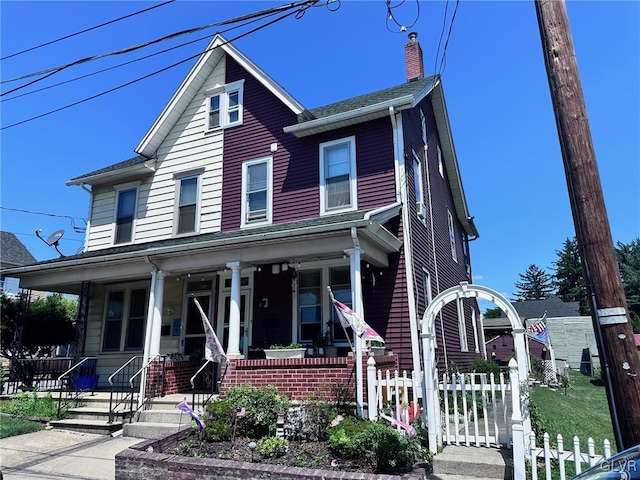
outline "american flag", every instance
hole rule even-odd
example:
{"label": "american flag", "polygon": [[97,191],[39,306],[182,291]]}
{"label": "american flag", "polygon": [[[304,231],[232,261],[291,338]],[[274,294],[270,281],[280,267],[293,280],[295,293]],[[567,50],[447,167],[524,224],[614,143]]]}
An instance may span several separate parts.
{"label": "american flag", "polygon": [[550,341],[549,334],[546,323],[547,317],[547,312],[545,312],[540,320],[530,325],[527,330],[530,332],[535,333],[536,338],[545,344],[545,346],[550,346]]}

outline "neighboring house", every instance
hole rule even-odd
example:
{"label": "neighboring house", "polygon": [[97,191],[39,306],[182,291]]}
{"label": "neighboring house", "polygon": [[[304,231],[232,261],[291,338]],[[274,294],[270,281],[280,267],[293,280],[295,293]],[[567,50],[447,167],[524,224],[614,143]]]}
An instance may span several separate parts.
{"label": "neighboring house", "polygon": [[[97,358],[101,381],[135,353],[164,354],[178,352],[201,359],[205,340],[201,319],[191,297],[199,299],[230,358],[237,362],[256,357],[272,344],[311,343],[327,329],[344,356],[350,346],[332,308],[326,286],[330,286],[338,299],[354,307],[385,339],[402,369],[420,368],[419,324],[428,301],[439,292],[472,279],[469,242],[479,236],[465,200],[440,77],[424,77],[421,48],[413,34],[405,47],[408,80],[400,85],[315,109],[307,109],[236,48],[217,34],[136,148],[134,158],[74,178],[67,183],[90,190],[91,211],[85,252],[13,270],[26,287],[81,294],[79,323],[87,334],[81,351]],[[449,305],[437,319],[439,364],[452,361],[464,366],[480,355],[479,314],[475,299],[460,299],[457,306]]]}
{"label": "neighboring house", "polygon": [[[558,296],[551,296],[546,299],[537,300],[517,301],[512,303],[526,327],[528,327],[541,319],[545,312],[547,313],[547,328],[556,359],[568,362],[570,369],[589,369],[599,365],[597,346],[591,317],[579,315],[579,302],[563,302]],[[484,330],[487,338],[497,334],[503,336],[511,334],[505,317],[496,319],[484,319]],[[497,350],[501,353],[502,339],[487,347],[488,356],[491,357],[491,351],[495,345]],[[507,337],[506,341],[509,346],[503,353],[507,353],[512,347],[512,339]]]}
{"label": "neighboring house", "polygon": [[35,264],[37,261],[20,240],[13,233],[0,231],[0,292],[5,293],[11,296],[15,296],[18,292],[18,280],[14,278],[5,276],[5,270],[25,265]]}

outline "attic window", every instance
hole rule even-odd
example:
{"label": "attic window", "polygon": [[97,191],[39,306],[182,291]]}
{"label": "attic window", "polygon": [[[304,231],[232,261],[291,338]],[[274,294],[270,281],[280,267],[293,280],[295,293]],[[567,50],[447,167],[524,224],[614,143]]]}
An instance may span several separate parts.
{"label": "attic window", "polygon": [[207,98],[207,131],[215,130],[234,126],[242,124],[243,116],[243,80],[210,90],[206,92]]}

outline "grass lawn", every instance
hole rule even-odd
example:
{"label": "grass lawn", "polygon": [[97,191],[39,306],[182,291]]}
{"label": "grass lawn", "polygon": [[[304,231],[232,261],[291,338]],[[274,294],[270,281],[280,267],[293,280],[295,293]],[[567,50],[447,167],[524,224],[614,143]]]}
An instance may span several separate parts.
{"label": "grass lawn", "polygon": [[43,426],[39,423],[24,419],[7,416],[2,416],[0,416],[0,438],[4,438],[33,432],[40,430]]}
{"label": "grass lawn", "polygon": [[[536,408],[541,421],[541,430],[550,434],[552,444],[556,444],[556,435],[562,434],[565,449],[572,448],[574,435],[579,437],[582,452],[587,452],[587,438],[594,438],[596,451],[599,455],[604,453],[603,444],[604,439],[608,439],[611,443],[612,453],[616,451],[615,443],[607,401],[605,389],[602,383],[575,371],[570,371],[570,385],[566,390],[566,394],[564,388],[555,391],[548,388],[531,387],[531,402]],[[537,443],[542,445],[542,438],[538,438]]]}

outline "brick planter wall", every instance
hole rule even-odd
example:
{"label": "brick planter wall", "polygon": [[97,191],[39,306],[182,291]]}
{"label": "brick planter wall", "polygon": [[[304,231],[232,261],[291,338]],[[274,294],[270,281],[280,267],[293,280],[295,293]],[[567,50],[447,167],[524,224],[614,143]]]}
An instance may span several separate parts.
{"label": "brick planter wall", "polygon": [[[147,380],[147,395],[152,396],[161,396],[179,393],[190,392],[191,388],[190,379],[202,365],[204,361],[192,361],[188,360],[182,361],[171,361],[162,359],[150,363]],[[164,377],[164,384],[162,382]]]}
{"label": "brick planter wall", "polygon": [[[249,383],[257,387],[265,385],[274,385],[279,392],[294,400],[303,400],[313,394],[328,400],[335,400],[335,387],[343,388],[348,387],[355,397],[355,358],[351,356],[335,358],[310,358],[266,360],[232,360],[221,381],[220,391],[222,395],[229,387]],[[397,369],[398,360],[396,355],[376,356],[376,368],[393,371]],[[366,370],[368,357],[363,356],[363,386],[365,403],[367,394]]]}
{"label": "brick planter wall", "polygon": [[186,437],[185,432],[180,432],[156,439],[143,441],[117,454],[115,458],[115,480],[138,480],[142,478],[155,478],[167,480],[235,480],[241,479],[252,480],[398,480],[424,480],[428,478],[427,468],[422,466],[409,473],[401,475],[371,474],[291,467],[285,467],[262,463],[251,463],[229,460],[198,458],[179,456],[169,453]]}

